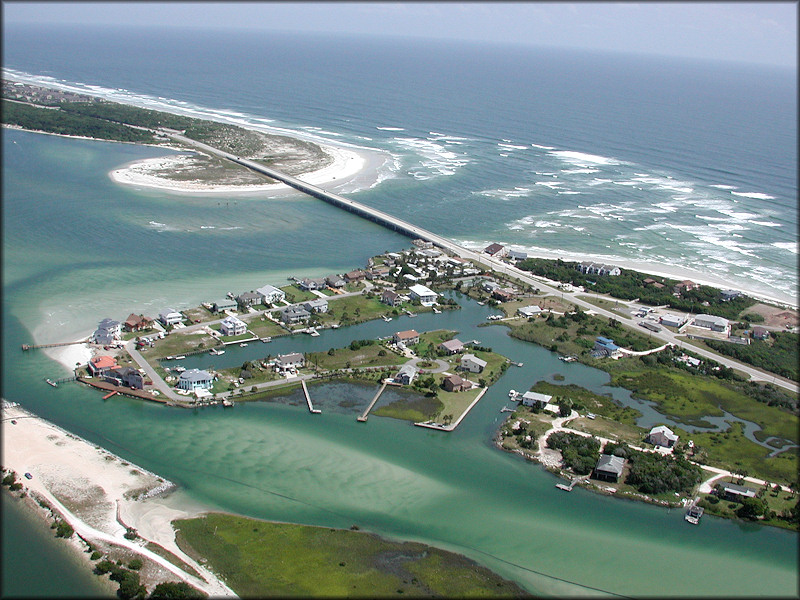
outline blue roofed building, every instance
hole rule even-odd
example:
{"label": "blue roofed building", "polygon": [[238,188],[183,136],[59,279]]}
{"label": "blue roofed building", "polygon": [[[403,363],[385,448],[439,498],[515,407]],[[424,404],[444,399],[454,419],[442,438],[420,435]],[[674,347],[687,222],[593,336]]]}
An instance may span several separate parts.
{"label": "blue roofed building", "polygon": [[613,340],[602,336],[598,336],[594,344],[593,355],[598,356],[604,356],[611,357],[619,354],[620,348],[613,341]]}

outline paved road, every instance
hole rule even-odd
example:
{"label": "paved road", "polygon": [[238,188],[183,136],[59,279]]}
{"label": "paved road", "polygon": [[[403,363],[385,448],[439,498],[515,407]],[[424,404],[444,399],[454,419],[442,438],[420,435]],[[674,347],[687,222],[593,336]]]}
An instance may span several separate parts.
{"label": "paved road", "polygon": [[[540,277],[534,277],[527,272],[484,253],[470,250],[430,231],[420,228],[386,213],[327,191],[255,162],[243,159],[181,135],[163,131],[163,133],[184,144],[194,146],[207,152],[224,158],[280,181],[303,192],[411,237],[423,239],[451,252],[457,256],[468,259],[556,296],[560,295],[574,304],[608,318],[615,318],[623,327],[641,332],[640,328],[634,323],[627,323],[616,314],[577,297],[577,293],[586,294],[586,292],[564,292],[556,287],[556,282],[550,282]],[[771,382],[778,386],[796,393],[800,392],[800,385],[749,366],[727,357],[696,347],[691,347],[694,353],[745,373],[753,380]],[[683,341],[671,332],[664,330],[660,332],[651,332],[651,336],[664,342],[682,346]]]}
{"label": "paved road", "polygon": [[144,370],[148,377],[152,380],[155,387],[163,394],[172,400],[184,402],[188,399],[176,394],[172,388],[167,384],[150,364],[135,348],[135,340],[130,340],[125,346],[127,351],[135,362]]}

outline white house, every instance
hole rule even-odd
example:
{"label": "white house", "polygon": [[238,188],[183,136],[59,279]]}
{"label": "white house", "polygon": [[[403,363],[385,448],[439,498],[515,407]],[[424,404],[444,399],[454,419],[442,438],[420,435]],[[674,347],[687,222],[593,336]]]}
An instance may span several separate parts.
{"label": "white house", "polygon": [[472,354],[466,354],[461,358],[460,365],[461,368],[470,372],[477,373],[481,373],[488,363]]}
{"label": "white house", "polygon": [[276,357],[275,362],[276,366],[281,372],[291,368],[302,368],[305,364],[305,359],[303,354],[299,353],[291,353],[284,355],[280,355]]}
{"label": "white house", "polygon": [[461,341],[456,338],[443,342],[438,346],[448,354],[452,355],[463,351],[464,345]]}
{"label": "white house", "polygon": [[697,315],[692,323],[696,326],[707,328],[713,331],[720,332],[727,332],[729,325],[729,321],[726,319],[721,317],[710,315]]}
{"label": "white house", "polygon": [[492,243],[484,249],[484,252],[488,254],[493,257],[500,258],[505,257],[508,253],[508,249],[502,245],[497,243]]}
{"label": "white house", "polygon": [[674,446],[678,439],[678,436],[673,433],[668,427],[663,425],[652,428],[648,435],[647,440],[649,443],[660,446],[670,448]]}
{"label": "white house", "polygon": [[328,311],[328,301],[322,298],[318,298],[306,302],[302,305],[304,309],[311,313],[324,313]]}
{"label": "white house", "polygon": [[682,326],[685,322],[685,318],[675,315],[665,315],[659,318],[659,322],[663,325],[678,328]]}
{"label": "white house", "polygon": [[410,286],[410,296],[414,299],[418,299],[424,305],[430,305],[435,303],[437,298],[438,294],[434,292],[425,286],[420,284]]}
{"label": "white house", "polygon": [[400,383],[404,385],[410,385],[417,374],[417,370],[413,366],[409,365],[403,365],[393,379],[396,383]]}
{"label": "white house", "polygon": [[240,335],[246,332],[247,326],[243,321],[236,317],[232,316],[227,316],[220,324],[220,330],[223,335],[227,336]]}
{"label": "white house", "polygon": [[527,391],[522,396],[522,404],[525,406],[534,406],[534,404],[538,404],[542,407],[546,406],[550,401],[552,399],[551,395],[542,394],[530,391]]}
{"label": "white house", "polygon": [[166,309],[159,314],[159,319],[165,326],[174,325],[181,323],[184,317],[178,312],[170,308]]}
{"label": "white house", "polygon": [[263,296],[265,303],[275,304],[285,300],[285,292],[274,286],[270,285],[266,285],[258,289],[255,291]]}
{"label": "white house", "polygon": [[533,305],[535,306],[531,306],[521,307],[517,309],[517,313],[523,316],[528,318],[538,316],[542,311],[539,306]]}
{"label": "white house", "polygon": [[178,387],[184,390],[193,391],[198,388],[203,389],[210,389],[213,384],[213,376],[204,370],[190,369],[180,374],[178,383]]}

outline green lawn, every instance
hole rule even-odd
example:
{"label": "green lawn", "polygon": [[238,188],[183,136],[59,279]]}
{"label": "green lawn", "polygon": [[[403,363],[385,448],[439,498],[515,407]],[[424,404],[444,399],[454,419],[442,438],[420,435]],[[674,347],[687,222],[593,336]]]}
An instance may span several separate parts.
{"label": "green lawn", "polygon": [[197,350],[208,349],[219,345],[215,339],[203,331],[199,331],[189,334],[181,333],[179,330],[168,335],[162,340],[157,340],[152,348],[148,346],[140,350],[140,353],[150,362],[156,359],[172,355],[179,355]]}
{"label": "green lawn", "polygon": [[442,402],[435,396],[426,396],[414,392],[410,388],[405,398],[393,402],[384,406],[374,408],[370,414],[373,415],[417,422],[431,420],[441,413],[443,406]]}
{"label": "green lawn", "polygon": [[197,319],[201,322],[207,322],[217,320],[225,317],[225,315],[214,313],[204,307],[201,306],[181,311],[183,315],[185,315],[193,324]]}
{"label": "green lawn", "polygon": [[[403,364],[408,360],[384,348],[381,344],[375,342],[351,351],[349,347],[335,349],[332,355],[327,352],[314,352],[307,355],[308,364],[314,364],[323,369],[342,369],[352,367],[371,367]],[[382,350],[386,354],[383,356],[379,355]]]}
{"label": "green lawn", "polygon": [[[469,390],[458,392],[448,392],[440,388],[437,393],[438,398],[442,405],[441,411],[437,420],[440,422],[445,415],[449,415],[454,423],[463,413],[483,389],[476,386]],[[443,379],[440,375],[439,380]]]}
{"label": "green lawn", "polygon": [[559,396],[567,398],[585,407],[585,412],[591,412],[623,424],[634,425],[636,421],[642,414],[634,408],[619,405],[611,397],[597,394],[574,384],[558,385],[543,381],[538,381],[531,389],[532,391],[553,396],[553,402]]}
{"label": "green lawn", "polygon": [[633,318],[629,313],[624,310],[628,307],[627,303],[584,295],[579,295],[578,298],[604,309],[613,311],[620,316],[629,319]]}
{"label": "green lawn", "polygon": [[345,530],[268,522],[230,515],[212,513],[202,517],[176,521],[178,546],[193,557],[207,559],[210,567],[241,597],[291,596],[298,597],[385,597],[390,595],[470,597],[524,596],[525,592],[515,584],[503,579],[465,557],[415,542],[392,542],[371,534]]}
{"label": "green lawn", "polygon": [[319,298],[316,295],[307,290],[303,290],[294,284],[281,287],[280,289],[286,293],[286,301],[290,303],[295,303]]}
{"label": "green lawn", "polygon": [[249,321],[248,322],[248,329],[253,333],[259,337],[270,337],[280,335],[286,333],[286,330],[274,322],[264,317],[256,317]]}
{"label": "green lawn", "polygon": [[329,312],[319,314],[320,321],[324,324],[337,323],[345,324],[354,323],[380,318],[385,314],[391,314],[393,308],[380,302],[378,298],[368,298],[362,295],[356,296],[329,298]]}

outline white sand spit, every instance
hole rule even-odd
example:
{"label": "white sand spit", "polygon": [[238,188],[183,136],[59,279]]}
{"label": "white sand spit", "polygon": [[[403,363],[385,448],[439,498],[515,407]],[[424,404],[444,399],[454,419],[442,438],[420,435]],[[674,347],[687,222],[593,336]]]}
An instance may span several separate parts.
{"label": "white sand spit", "polygon": [[[213,574],[178,549],[170,519],[195,516],[191,513],[171,508],[157,498],[137,499],[172,485],[159,477],[36,416],[18,406],[9,406],[4,401],[2,428],[2,453],[3,467],[15,471],[26,489],[44,497],[80,535],[87,539],[103,541],[133,550],[164,567],[183,580],[214,597],[236,597],[235,593]],[[143,547],[145,541],[152,541],[168,549],[202,574],[203,580],[186,573],[165,559]],[[124,538],[125,525],[136,529],[142,539],[130,541]],[[32,479],[22,477],[24,473],[31,473]]]}

